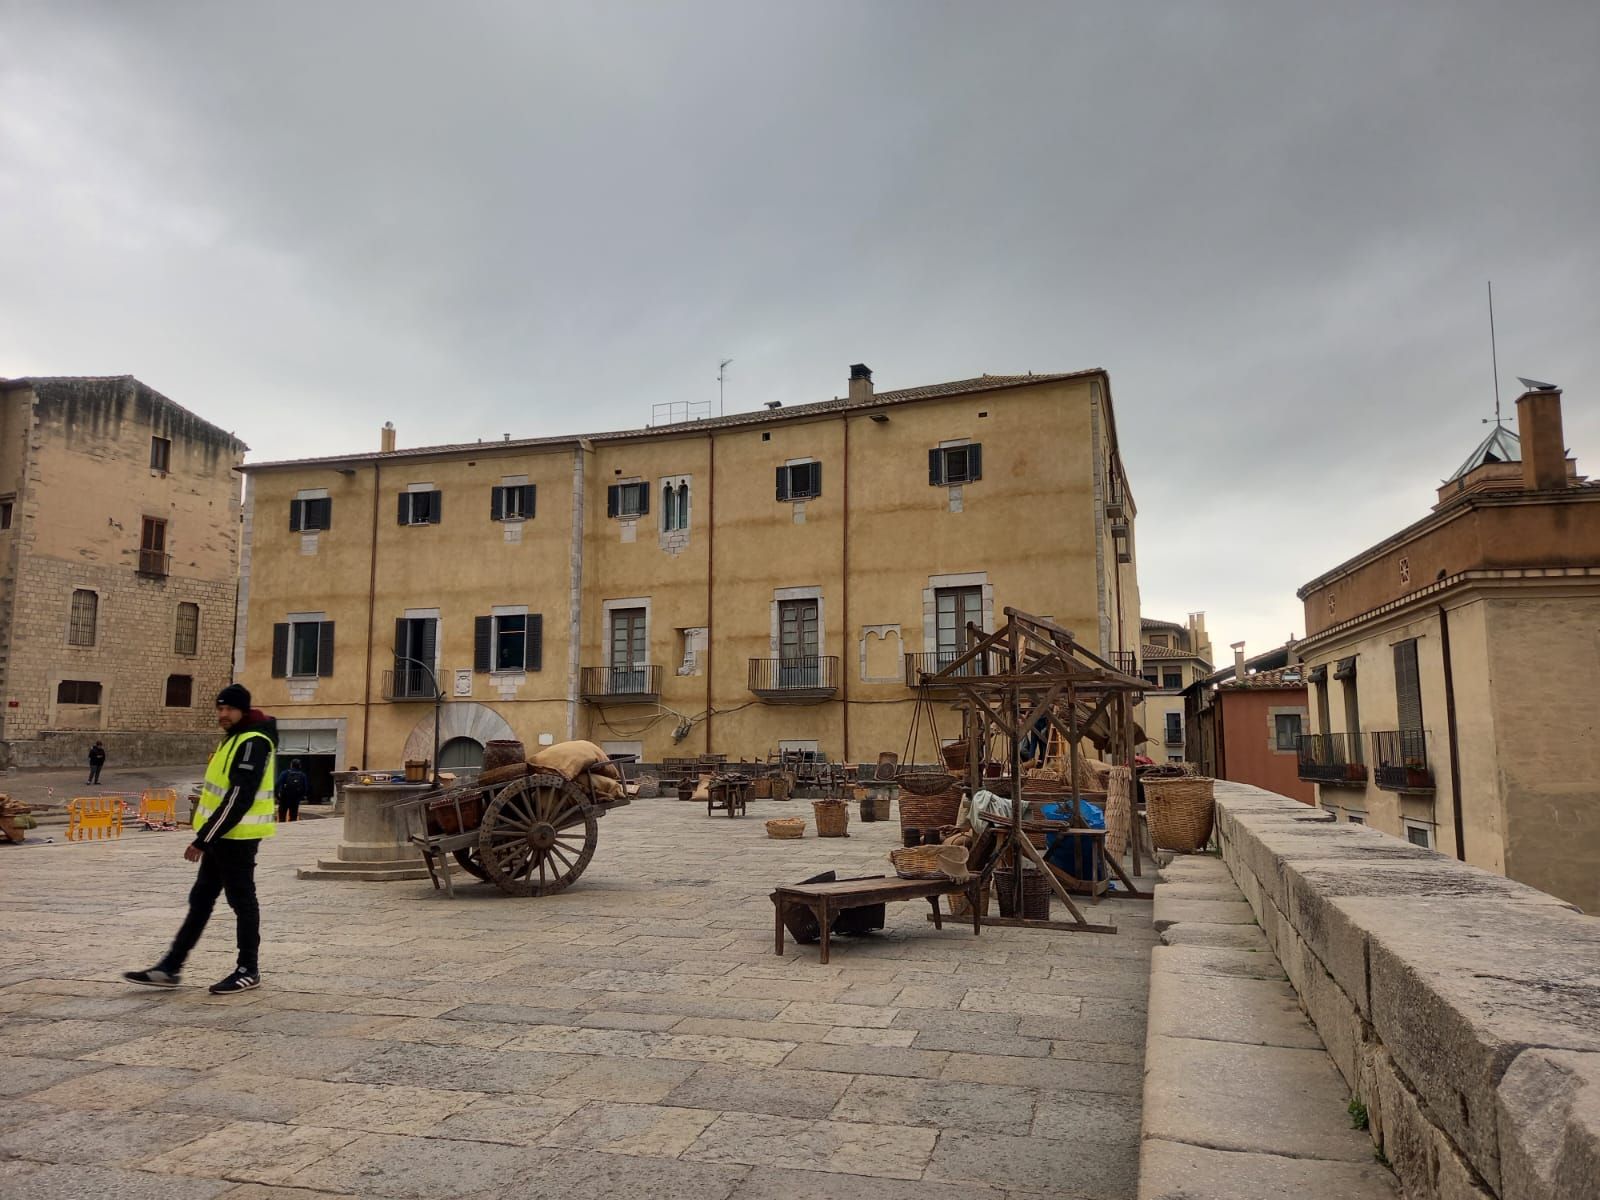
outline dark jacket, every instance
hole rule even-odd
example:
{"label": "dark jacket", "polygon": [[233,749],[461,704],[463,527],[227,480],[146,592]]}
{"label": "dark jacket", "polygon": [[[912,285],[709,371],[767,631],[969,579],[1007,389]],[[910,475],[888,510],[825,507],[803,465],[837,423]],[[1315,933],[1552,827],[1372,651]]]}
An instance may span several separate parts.
{"label": "dark jacket", "polygon": [[97,765],[101,765],[105,762],[106,755],[103,747],[97,745],[90,748],[88,752],[88,761],[92,766]]}
{"label": "dark jacket", "polygon": [[229,788],[216,810],[197,833],[194,845],[203,850],[217,842],[227,831],[235,826],[253,804],[268,764],[275,753],[278,740],[276,719],[253,708],[238,725],[229,730],[226,736],[230,738],[245,733],[265,733],[270,740],[270,745],[255,737],[245,741],[235,756],[229,772]]}
{"label": "dark jacket", "polygon": [[294,805],[305,801],[309,792],[309,778],[305,771],[289,768],[278,774],[276,782],[276,794],[281,805]]}

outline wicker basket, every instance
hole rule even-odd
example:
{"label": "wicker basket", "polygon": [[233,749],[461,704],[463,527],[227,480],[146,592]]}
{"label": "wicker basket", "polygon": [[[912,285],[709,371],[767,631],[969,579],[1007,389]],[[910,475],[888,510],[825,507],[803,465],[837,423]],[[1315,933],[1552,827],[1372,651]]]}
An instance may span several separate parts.
{"label": "wicker basket", "polygon": [[512,739],[496,739],[485,742],[483,769],[485,773],[492,771],[499,767],[527,762],[527,756],[523,741]]}
{"label": "wicker basket", "polygon": [[958,783],[954,776],[945,771],[915,770],[907,769],[897,774],[896,781],[903,790],[914,795],[927,796],[938,796],[952,789]]}
{"label": "wicker basket", "polygon": [[838,799],[823,799],[812,802],[819,837],[848,837],[849,809],[846,801]]}
{"label": "wicker basket", "polygon": [[[971,904],[964,893],[959,893],[948,896],[950,915],[957,917],[966,917],[972,914]],[[988,886],[984,886],[979,894],[978,915],[987,917],[990,907],[990,890]]]}
{"label": "wicker basket", "polygon": [[768,836],[774,839],[796,839],[804,836],[806,822],[804,818],[796,817],[770,819],[765,823]]}
{"label": "wicker basket", "polygon": [[944,847],[938,845],[926,845],[910,848],[900,848],[889,851],[889,856],[899,877],[906,879],[942,879],[946,877],[939,865],[939,856]]}
{"label": "wicker basket", "polygon": [[425,823],[428,834],[435,836],[451,836],[467,832],[480,825],[485,807],[484,794],[478,790],[464,794],[459,794],[443,797],[428,804],[425,813]]}
{"label": "wicker basket", "polygon": [[961,803],[960,791],[950,790],[941,794],[929,795],[914,793],[903,793],[899,799],[899,816],[902,830],[915,828],[920,830],[935,829],[955,824]]}
{"label": "wicker basket", "polygon": [[942,747],[940,753],[943,764],[951,773],[959,773],[967,770],[970,760],[970,746],[968,742],[958,741]]}
{"label": "wicker basket", "polygon": [[751,798],[758,799],[772,799],[773,783],[772,776],[762,776],[754,779],[752,785]]}
{"label": "wicker basket", "polygon": [[[1036,920],[1048,920],[1050,888],[1042,872],[1028,865],[1023,871],[1023,910],[1020,915],[1025,919]],[[1005,866],[994,871],[993,882],[1001,917],[1015,917],[1013,891],[1015,885],[1013,871]]]}
{"label": "wicker basket", "polygon": [[1132,828],[1132,799],[1133,787],[1131,770],[1126,767],[1114,767],[1110,769],[1109,792],[1105,815],[1107,834],[1105,846],[1108,854],[1119,861],[1126,853],[1130,843]]}
{"label": "wicker basket", "polygon": [[1214,780],[1202,776],[1143,780],[1147,817],[1152,840],[1156,847],[1184,853],[1201,852],[1210,840],[1214,818]]}

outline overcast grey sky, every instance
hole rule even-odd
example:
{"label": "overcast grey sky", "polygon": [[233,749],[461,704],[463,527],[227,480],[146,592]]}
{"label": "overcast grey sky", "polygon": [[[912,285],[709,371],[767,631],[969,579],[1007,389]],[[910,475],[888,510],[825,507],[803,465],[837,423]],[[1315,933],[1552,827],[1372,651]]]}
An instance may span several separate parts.
{"label": "overcast grey sky", "polygon": [[258,459],[376,446],[378,425],[392,418],[404,444],[642,425],[656,402],[715,399],[717,360],[730,355],[729,410],[824,399],[843,391],[849,362],[869,362],[882,389],[990,373],[1108,368],[1138,513],[1145,615],[1205,610],[1218,648],[1243,637],[1255,653],[1304,628],[1295,587],[1426,511],[1434,489],[1480,438],[1493,401],[1483,281],[1495,280],[1502,391],[1509,407],[1518,373],[1564,384],[1567,439],[1585,469],[1600,471],[1600,4],[642,3],[0,3],[0,375],[131,373],[250,442]]}

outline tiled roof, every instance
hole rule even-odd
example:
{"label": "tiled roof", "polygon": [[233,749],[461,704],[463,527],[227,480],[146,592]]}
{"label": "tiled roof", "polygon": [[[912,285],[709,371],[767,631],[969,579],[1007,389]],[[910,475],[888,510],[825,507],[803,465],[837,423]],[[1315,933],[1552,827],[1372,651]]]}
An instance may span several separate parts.
{"label": "tiled roof", "polygon": [[1162,659],[1199,659],[1199,654],[1180,648],[1146,644],[1142,646],[1141,660]]}
{"label": "tiled roof", "polygon": [[851,401],[848,397],[804,405],[766,409],[668,425],[612,431],[497,441],[479,441],[400,449],[389,452],[375,451],[248,464],[242,470],[253,471],[330,463],[347,463],[531,448],[589,441],[618,441],[700,433],[710,430],[775,423],[848,411],[868,411],[894,405],[1021,386],[1103,375],[1101,368],[1049,374],[991,375],[877,393],[862,401]]}
{"label": "tiled roof", "polygon": [[1289,666],[1247,674],[1243,680],[1229,680],[1219,685],[1222,689],[1237,690],[1268,689],[1273,690],[1305,686],[1304,669],[1303,663]]}
{"label": "tiled roof", "polygon": [[1181,631],[1186,630],[1186,626],[1180,623],[1150,618],[1141,618],[1140,629],[1168,629]]}

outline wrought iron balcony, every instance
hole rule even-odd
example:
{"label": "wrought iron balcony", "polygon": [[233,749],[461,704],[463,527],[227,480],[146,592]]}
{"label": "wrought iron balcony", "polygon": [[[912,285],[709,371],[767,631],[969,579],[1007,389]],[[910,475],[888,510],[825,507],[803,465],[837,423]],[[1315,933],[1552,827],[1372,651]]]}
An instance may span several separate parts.
{"label": "wrought iron balcony", "polygon": [[1420,730],[1377,731],[1371,734],[1374,764],[1373,779],[1379,788],[1398,792],[1430,794],[1435,790],[1434,776],[1428,761],[1426,732]]}
{"label": "wrought iron balcony", "polygon": [[1326,786],[1345,786],[1364,787],[1367,777],[1367,768],[1363,760],[1361,738],[1358,733],[1301,735],[1298,744],[1298,775],[1300,779],[1320,783]]}
{"label": "wrought iron balcony", "polygon": [[1138,672],[1137,665],[1137,657],[1134,651],[1113,651],[1109,656],[1109,660],[1116,669],[1125,674],[1137,676]]}
{"label": "wrought iron balcony", "polygon": [[918,687],[927,682],[936,689],[954,689],[957,685],[954,679],[981,676],[988,672],[988,656],[985,652],[960,665],[952,675],[946,679],[934,680],[933,676],[955,663],[965,651],[939,650],[931,652],[905,654],[905,678],[908,687]]}
{"label": "wrought iron balcony", "polygon": [[841,660],[836,656],[820,656],[812,655],[787,658],[749,659],[749,690],[768,702],[785,703],[819,703],[831,699],[837,692]]}
{"label": "wrought iron balcony", "polygon": [[619,703],[654,702],[660,698],[663,668],[659,665],[640,665],[636,666],[582,667],[579,692],[584,700],[597,703]]}
{"label": "wrought iron balcony", "polygon": [[160,551],[141,549],[139,553],[139,560],[137,570],[139,574],[155,578],[165,578],[170,574],[171,556]]}
{"label": "wrought iron balcony", "polygon": [[390,701],[423,701],[432,702],[435,698],[434,681],[427,670],[420,667],[412,666],[384,671],[382,683],[382,694],[384,699]]}
{"label": "wrought iron balcony", "polygon": [[1181,728],[1175,728],[1168,727],[1165,732],[1165,744],[1168,746],[1184,746],[1184,734]]}

